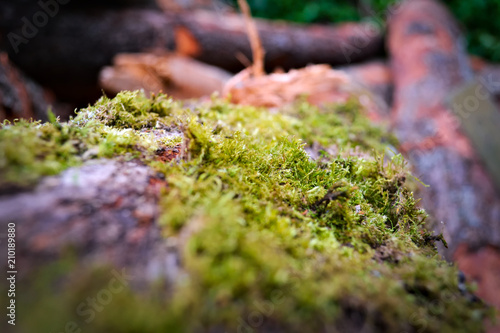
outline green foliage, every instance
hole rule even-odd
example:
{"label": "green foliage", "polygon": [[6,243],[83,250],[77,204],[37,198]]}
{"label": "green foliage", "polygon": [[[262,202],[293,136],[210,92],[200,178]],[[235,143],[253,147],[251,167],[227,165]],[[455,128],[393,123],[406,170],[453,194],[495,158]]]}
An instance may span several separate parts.
{"label": "green foliage", "polygon": [[[258,17],[263,17],[273,19],[281,19],[291,21],[307,23],[320,22],[338,22],[359,20],[360,16],[352,0],[307,0],[303,1],[285,0],[280,1],[262,0],[248,0],[252,10],[252,14]],[[234,4],[236,4],[237,0],[234,0]]]}
{"label": "green foliage", "polygon": [[[374,128],[363,115],[356,100],[343,105],[319,109],[303,103],[278,113],[256,108],[232,105],[219,100],[188,110],[160,95],[150,100],[138,93],[124,92],[112,100],[104,98],[94,106],[81,111],[69,124],[52,124],[51,131],[59,132],[58,128],[73,127],[93,130],[100,145],[106,139],[116,144],[124,131],[132,133],[110,157],[136,149],[137,157],[164,175],[167,185],[160,201],[161,216],[159,222],[168,241],[178,250],[182,263],[182,271],[167,289],[139,295],[128,291],[119,294],[87,325],[73,311],[83,299],[96,294],[108,280],[102,270],[89,275],[74,271],[59,290],[38,291],[26,304],[33,320],[23,322],[26,331],[41,330],[42,313],[49,307],[59,315],[58,321],[46,323],[46,330],[61,330],[70,319],[94,332],[269,331],[305,332],[324,331],[361,331],[364,327],[374,331],[478,332],[482,330],[482,323],[488,311],[482,303],[472,302],[461,294],[458,286],[457,269],[438,257],[431,235],[424,227],[426,213],[417,206],[412,193],[403,185],[408,173],[401,155],[385,158],[383,141],[390,141],[383,130]],[[181,160],[167,163],[156,161],[142,151],[148,147],[141,138],[147,126],[182,130],[187,151]],[[1,129],[4,134],[14,129],[30,138],[38,137],[40,124],[27,124]],[[305,149],[318,149],[320,158],[312,161]],[[152,140],[152,145],[174,145],[179,142],[160,142]],[[109,139],[109,128],[120,133]]]}
{"label": "green foliage", "polygon": [[495,62],[500,62],[500,38],[498,34],[500,30],[500,20],[497,19],[500,15],[500,2],[493,0],[475,0],[471,1],[449,0],[444,1],[462,24],[467,33],[467,38],[469,47],[469,51],[473,54],[478,55]]}
{"label": "green foliage", "polygon": [[[377,15],[377,19],[384,18],[386,9],[399,1],[395,0],[362,0],[358,1],[348,0],[314,0],[296,1],[290,0],[282,1],[260,0],[248,0],[255,16],[273,19],[282,19],[291,21],[308,23],[319,22],[334,22],[355,21],[365,17],[370,10]],[[500,2],[493,0],[474,0],[470,1],[452,0],[444,0],[444,2],[462,25],[465,30],[470,53],[481,56],[492,61],[500,61],[500,39],[497,32],[500,31]],[[357,8],[363,8],[362,13]],[[359,2],[363,6],[357,6]]]}

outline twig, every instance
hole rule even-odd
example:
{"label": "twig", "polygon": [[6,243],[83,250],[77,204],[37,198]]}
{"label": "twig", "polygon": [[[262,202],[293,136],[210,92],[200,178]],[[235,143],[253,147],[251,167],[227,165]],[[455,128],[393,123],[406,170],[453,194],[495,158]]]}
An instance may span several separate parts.
{"label": "twig", "polygon": [[264,68],[264,52],[260,38],[254,20],[252,19],[251,12],[250,8],[246,0],[238,0],[239,6],[244,16],[253,55],[253,73],[255,77],[261,76],[265,75]]}

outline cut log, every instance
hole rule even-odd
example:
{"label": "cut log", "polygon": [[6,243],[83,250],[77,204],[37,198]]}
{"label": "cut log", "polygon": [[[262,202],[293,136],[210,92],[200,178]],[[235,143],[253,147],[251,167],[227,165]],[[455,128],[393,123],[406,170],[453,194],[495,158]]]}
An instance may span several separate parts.
{"label": "cut log", "polygon": [[[455,258],[460,266],[470,256],[455,254],[458,247],[478,249],[488,246],[499,248],[500,244],[500,197],[491,176],[480,159],[469,138],[463,132],[460,118],[450,100],[452,92],[473,79],[473,73],[465,49],[465,44],[457,25],[444,6],[433,0],[416,0],[406,2],[389,21],[389,49],[391,54],[395,88],[393,115],[393,125],[401,144],[401,149],[410,159],[419,178],[431,187],[422,190],[423,205],[435,221],[444,223],[444,233],[450,247],[444,254],[450,259]],[[479,294],[484,299],[493,303],[500,298],[500,288]],[[486,271],[492,267],[483,267]],[[497,274],[496,283],[500,282]]]}
{"label": "cut log", "polygon": [[[324,64],[338,65],[367,60],[383,52],[383,40],[381,31],[371,24],[360,24],[348,23],[335,26],[317,25],[305,26],[256,20],[257,26],[265,53],[265,67],[270,70],[280,67],[284,69],[299,68],[311,64]],[[240,59],[241,55],[250,60],[252,55],[244,22],[241,16],[228,14],[223,16],[208,12],[199,11],[194,13],[179,15],[176,33],[177,45],[189,45],[189,48],[179,48],[180,52],[202,61],[234,72],[242,70],[245,66]]]}
{"label": "cut log", "polygon": [[[186,12],[165,14],[158,9],[112,9],[96,6],[74,4],[68,7],[61,6],[59,14],[49,20],[46,26],[38,29],[36,35],[25,42],[12,43],[13,37],[23,37],[23,17],[31,18],[40,9],[34,2],[31,6],[25,2],[0,1],[0,35],[4,35],[1,47],[7,50],[13,62],[30,77],[55,91],[62,100],[85,104],[99,97],[98,74],[103,67],[111,65],[114,56],[121,53],[133,53],[149,51],[154,49],[169,50],[177,49],[183,54],[236,73],[247,66],[242,63],[252,57],[250,46],[242,17],[238,15],[229,16],[206,12]],[[285,68],[302,67],[310,63],[346,64],[370,58],[384,51],[381,32],[368,24],[345,24],[338,26],[312,26],[308,27],[281,23],[270,23],[260,19],[257,24],[266,54],[267,68],[281,67]]]}
{"label": "cut log", "polygon": [[163,92],[177,99],[198,98],[208,96],[215,92],[221,93],[224,85],[231,77],[230,73],[216,67],[204,64],[190,58],[171,54],[156,55],[152,54],[122,54],[115,57],[113,67],[105,67],[100,74],[100,85],[107,93],[116,94],[123,90],[136,90],[143,89],[147,94]]}

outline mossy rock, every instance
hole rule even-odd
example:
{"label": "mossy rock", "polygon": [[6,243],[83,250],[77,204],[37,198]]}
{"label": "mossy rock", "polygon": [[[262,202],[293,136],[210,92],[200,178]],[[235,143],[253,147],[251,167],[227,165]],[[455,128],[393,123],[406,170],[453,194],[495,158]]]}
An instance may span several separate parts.
{"label": "mossy rock", "polygon": [[[61,262],[41,273],[31,287],[25,304],[30,313],[30,319],[19,323],[25,331],[63,331],[69,326],[87,332],[387,332],[480,332],[491,310],[470,295],[469,287],[459,283],[457,268],[439,257],[434,242],[443,239],[425,229],[426,213],[419,206],[405,180],[412,178],[401,155],[394,155],[388,148],[395,141],[385,131],[370,124],[355,99],[346,104],[320,108],[303,103],[278,111],[232,105],[216,98],[204,105],[184,106],[161,94],[148,98],[139,92],[123,92],[113,99],[103,98],[66,123],[59,123],[53,116],[50,123],[25,122],[4,123],[0,132],[0,189],[29,189],[41,178],[97,158],[138,159],[164,176],[167,184],[160,201],[160,225],[166,239],[179,250],[182,272],[173,283],[153,285],[145,291],[127,289],[113,295],[112,301],[93,307],[86,303],[107,285],[111,276],[99,270],[76,276]],[[169,162],[158,160],[157,152],[174,146],[181,150],[181,155]],[[58,317],[48,320],[48,312]]]}

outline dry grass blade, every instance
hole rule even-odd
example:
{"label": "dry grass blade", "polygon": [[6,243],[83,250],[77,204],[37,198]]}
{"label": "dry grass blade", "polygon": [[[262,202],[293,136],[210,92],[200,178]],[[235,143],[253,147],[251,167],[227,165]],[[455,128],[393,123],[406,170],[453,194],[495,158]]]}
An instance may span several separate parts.
{"label": "dry grass blade", "polygon": [[251,12],[250,8],[246,0],[238,0],[238,4],[244,16],[253,55],[253,74],[257,77],[265,75],[264,68],[264,52],[257,28],[253,19],[252,20]]}

